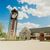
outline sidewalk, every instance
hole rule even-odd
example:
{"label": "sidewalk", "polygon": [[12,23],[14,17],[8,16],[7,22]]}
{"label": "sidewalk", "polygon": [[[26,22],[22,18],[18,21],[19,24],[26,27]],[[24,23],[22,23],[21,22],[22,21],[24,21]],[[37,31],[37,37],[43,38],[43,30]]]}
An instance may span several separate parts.
{"label": "sidewalk", "polygon": [[50,50],[50,42],[42,42],[35,40],[29,40],[27,41],[0,41],[0,50]]}

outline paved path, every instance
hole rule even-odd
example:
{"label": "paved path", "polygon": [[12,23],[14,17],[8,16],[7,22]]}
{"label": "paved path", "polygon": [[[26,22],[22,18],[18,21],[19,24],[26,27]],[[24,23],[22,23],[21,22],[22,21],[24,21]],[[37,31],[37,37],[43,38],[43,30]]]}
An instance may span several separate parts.
{"label": "paved path", "polygon": [[50,42],[40,42],[36,40],[31,40],[29,41],[0,41],[0,50],[50,50]]}

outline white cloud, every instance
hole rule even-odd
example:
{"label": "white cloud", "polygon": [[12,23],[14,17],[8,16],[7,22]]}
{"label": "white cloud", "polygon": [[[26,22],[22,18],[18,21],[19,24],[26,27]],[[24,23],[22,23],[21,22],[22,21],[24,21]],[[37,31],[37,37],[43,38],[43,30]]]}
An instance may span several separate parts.
{"label": "white cloud", "polygon": [[[18,19],[28,18],[28,15],[25,13],[32,14],[34,16],[41,17],[45,17],[50,16],[50,0],[19,0],[18,2],[24,3],[25,2],[29,4],[29,5],[32,4],[36,4],[36,9],[30,8],[28,8],[28,5],[22,6],[22,8],[19,7],[20,10],[23,10],[21,11],[17,10],[19,11],[19,14]],[[16,8],[17,9],[16,7],[12,7],[9,5],[6,7],[10,10],[13,10],[11,9]]]}
{"label": "white cloud", "polygon": [[27,22],[25,23],[18,23],[17,26],[17,33],[19,34],[20,31],[25,27],[29,28],[27,29],[33,28],[37,28],[41,26],[38,24]]}
{"label": "white cloud", "polygon": [[[18,10],[18,19],[20,19],[20,20],[24,18],[28,18],[28,16],[25,12],[21,11],[20,11],[15,7],[11,7],[9,4],[6,8],[11,12],[12,9],[14,9]],[[20,10],[20,7],[19,8]],[[26,6],[26,8],[27,8],[27,7]],[[23,8],[23,10],[24,10],[24,9]]]}
{"label": "white cloud", "polygon": [[50,25],[46,26],[49,27],[50,27]]}
{"label": "white cloud", "polygon": [[[33,15],[34,16],[43,17],[50,16],[50,0],[20,0],[21,3],[24,3],[25,2],[29,4],[36,4],[36,9],[31,8],[27,8],[27,10],[25,6],[22,6],[22,9],[23,11]],[[28,6],[28,5],[27,4],[27,6]]]}
{"label": "white cloud", "polygon": [[28,18],[28,16],[25,12],[21,11],[18,11],[19,15],[18,13],[18,19]]}
{"label": "white cloud", "polygon": [[18,2],[25,3],[32,4],[36,3],[34,4],[45,3],[50,5],[50,0],[18,0]]}
{"label": "white cloud", "polygon": [[22,24],[26,26],[24,27],[31,28],[38,28],[40,26],[37,24],[28,22],[26,23]]}
{"label": "white cloud", "polygon": [[19,0],[18,2],[24,3],[25,2],[29,4],[34,4],[41,1],[42,0]]}
{"label": "white cloud", "polygon": [[12,9],[12,8],[9,4],[6,8],[9,9],[10,12]]}
{"label": "white cloud", "polygon": [[11,7],[11,5],[8,5],[6,8],[10,11],[14,9],[16,9],[16,10],[18,9],[14,6],[15,7]]}

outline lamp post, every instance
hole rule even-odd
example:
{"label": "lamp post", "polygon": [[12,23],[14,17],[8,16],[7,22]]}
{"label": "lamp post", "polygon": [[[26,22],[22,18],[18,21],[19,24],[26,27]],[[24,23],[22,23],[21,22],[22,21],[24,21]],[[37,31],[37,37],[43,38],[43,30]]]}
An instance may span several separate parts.
{"label": "lamp post", "polygon": [[10,20],[8,32],[8,40],[16,40],[16,35],[17,25],[17,21],[18,11],[15,9],[14,9],[11,11]]}

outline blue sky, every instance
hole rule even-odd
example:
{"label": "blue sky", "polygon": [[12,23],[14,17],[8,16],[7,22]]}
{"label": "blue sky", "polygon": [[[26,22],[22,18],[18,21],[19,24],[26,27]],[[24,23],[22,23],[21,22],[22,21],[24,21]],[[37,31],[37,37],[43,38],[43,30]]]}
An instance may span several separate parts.
{"label": "blue sky", "polygon": [[[50,14],[49,14],[49,9],[50,7],[49,7],[50,5],[49,6],[46,6],[46,5],[42,5],[44,3],[46,4],[47,1],[44,0],[44,1],[42,1],[41,2],[38,0],[39,2],[37,2],[37,5],[35,1],[33,1],[33,3],[32,2],[29,3],[29,0],[28,0],[28,2],[24,0],[0,0],[0,21],[4,25],[4,29],[6,31],[8,30],[9,18],[10,18],[10,11],[9,11],[10,10],[9,7],[12,7],[13,8],[13,7],[16,7],[19,12],[24,12],[23,18],[21,14],[19,14],[19,16],[21,15],[21,17],[18,17],[23,19],[18,19],[18,23],[20,23],[20,25],[18,27],[21,25],[21,26],[24,26],[22,25],[24,22],[25,24],[29,23],[28,25],[32,23],[33,26],[37,27],[35,26],[36,24],[39,25],[39,27],[44,27],[50,25]],[[41,9],[40,8],[41,6],[44,6],[45,9],[46,9],[47,11],[44,11],[44,14],[43,14],[43,11],[44,9],[41,8]],[[29,13],[29,11],[30,11],[32,10],[35,11],[35,13],[34,12],[33,13],[31,12]],[[24,17],[25,14],[27,15]],[[45,12],[48,12],[45,14]],[[27,10],[29,10],[28,12]],[[22,7],[23,7],[23,10]],[[24,1],[22,2],[22,1]],[[41,3],[39,4],[39,3]],[[42,9],[42,11],[41,10]],[[24,10],[26,10],[24,11]],[[37,12],[36,11],[37,10]],[[40,14],[40,13],[42,13]],[[34,14],[32,15],[32,14]],[[26,17],[26,16],[28,16]],[[37,0],[36,0],[37,1]],[[49,0],[48,0],[49,1]],[[48,5],[48,4],[47,4]],[[39,5],[40,5],[40,6]],[[38,6],[39,6],[39,7]],[[8,7],[8,8],[7,8]],[[26,8],[25,7],[26,7]],[[25,8],[25,9],[24,8]],[[40,10],[39,10],[40,9]],[[38,12],[38,13],[37,12]],[[39,13],[40,12],[40,13]],[[37,13],[37,14],[36,13]],[[38,13],[39,13],[39,14]],[[26,25],[27,26],[27,25]],[[20,28],[19,29],[20,29]]]}

